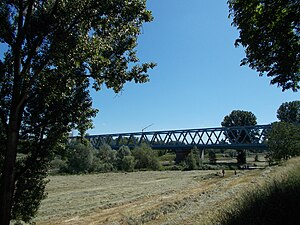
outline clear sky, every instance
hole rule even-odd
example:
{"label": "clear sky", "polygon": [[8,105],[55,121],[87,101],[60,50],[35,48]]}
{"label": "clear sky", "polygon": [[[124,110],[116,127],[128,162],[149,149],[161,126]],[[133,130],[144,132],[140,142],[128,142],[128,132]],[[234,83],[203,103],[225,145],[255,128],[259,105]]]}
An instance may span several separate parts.
{"label": "clear sky", "polygon": [[150,72],[150,82],[145,84],[135,84],[129,83],[125,85],[123,92],[117,95],[110,90],[103,90],[97,93],[93,93],[94,106],[100,110],[99,114],[94,120],[95,128],[88,133],[93,134],[141,131],[145,126],[152,125],[145,131],[214,127],[219,127],[225,115],[236,109],[251,111],[256,115],[258,124],[267,124],[277,120],[276,112],[281,103],[295,100],[299,100],[300,94],[289,91],[283,92],[275,85],[270,85],[270,79],[266,77],[259,77],[257,72],[246,66],[240,67],[240,60],[245,56],[243,47],[235,48],[233,43],[238,36],[236,28],[231,26],[231,21],[228,16],[227,0],[147,0],[148,9],[153,11],[154,21],[143,26],[143,33],[139,39],[138,54],[142,62],[153,61],[157,63],[157,67]]}
{"label": "clear sky", "polygon": [[235,109],[251,111],[256,115],[258,124],[267,124],[277,120],[276,111],[283,102],[291,101],[300,99],[300,93],[295,93],[291,91],[282,92],[280,88],[270,84],[270,79],[266,77],[259,77],[257,72],[245,66],[239,67],[240,61],[244,56],[244,48],[234,48],[234,42],[238,35],[236,28],[231,26],[231,21],[228,16],[227,0],[147,0],[148,9],[153,11],[154,21],[143,26],[143,34],[139,37],[138,54],[142,62],[152,61],[158,63],[157,67],[150,71],[150,82],[145,84],[126,83],[123,92],[116,95],[112,90],[104,89],[97,93],[92,92],[94,107],[100,110],[94,121],[95,128],[87,133],[96,134],[140,131],[147,126],[152,125],[145,131],[160,130],[218,127],[225,116]]}

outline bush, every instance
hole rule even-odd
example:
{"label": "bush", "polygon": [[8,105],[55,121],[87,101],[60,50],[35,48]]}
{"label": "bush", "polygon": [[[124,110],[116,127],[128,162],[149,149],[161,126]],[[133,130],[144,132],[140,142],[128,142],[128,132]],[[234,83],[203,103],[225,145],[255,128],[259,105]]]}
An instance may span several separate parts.
{"label": "bush", "polygon": [[216,156],[215,152],[212,150],[210,150],[209,153],[209,160],[211,164],[216,164],[217,159]]}
{"label": "bush", "polygon": [[[127,164],[129,163],[128,159],[124,160],[125,157],[129,156],[133,155],[132,154],[128,146],[121,146],[118,150],[116,154],[116,166],[118,170],[123,170],[127,171],[124,167],[128,168],[126,167],[130,166]],[[134,160],[131,162],[134,163]],[[133,157],[132,157],[133,159],[135,158]],[[125,163],[126,165],[123,164]]]}
{"label": "bush", "polygon": [[246,151],[244,150],[237,150],[237,163],[240,164],[245,164],[246,162]]}
{"label": "bush", "polygon": [[134,170],[135,164],[136,164],[135,159],[133,156],[124,156],[124,158],[122,160],[122,168],[124,171],[131,172]]}
{"label": "bush", "polygon": [[105,144],[103,145],[101,145],[95,155],[97,159],[95,161],[93,167],[94,165],[94,170],[97,172],[108,172],[116,170],[117,159],[116,154],[118,153],[109,146],[110,145]]}
{"label": "bush", "polygon": [[50,169],[51,173],[55,173],[60,172],[66,168],[67,167],[67,163],[66,160],[61,159],[61,157],[60,156],[56,156],[50,163]]}
{"label": "bush", "polygon": [[154,151],[148,145],[144,144],[143,144],[140,146],[135,147],[133,151],[132,150],[132,155],[133,155],[136,161],[135,169],[148,169],[157,170],[160,168],[160,164],[158,159]]}
{"label": "bush", "polygon": [[199,150],[195,147],[194,147],[184,161],[182,165],[184,168],[184,170],[194,170],[200,168],[200,167],[202,164],[201,157],[200,159],[200,154]]}
{"label": "bush", "polygon": [[94,155],[95,149],[91,146],[89,144],[85,145],[79,142],[73,142],[67,146],[67,158],[66,167],[63,172],[74,173],[80,173],[85,172],[83,173],[89,172],[92,170],[93,166]]}

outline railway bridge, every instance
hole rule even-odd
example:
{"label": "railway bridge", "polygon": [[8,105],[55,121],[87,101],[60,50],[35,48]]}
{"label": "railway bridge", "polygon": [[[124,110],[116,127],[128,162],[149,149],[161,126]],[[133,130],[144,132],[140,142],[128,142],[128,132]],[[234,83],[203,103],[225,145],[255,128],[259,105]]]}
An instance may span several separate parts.
{"label": "railway bridge", "polygon": [[104,144],[110,145],[113,149],[117,149],[123,145],[133,148],[138,145],[144,143],[148,145],[153,149],[167,149],[174,150],[176,154],[176,161],[179,161],[187,155],[193,147],[197,147],[199,150],[212,149],[241,149],[260,150],[267,149],[266,142],[267,137],[266,136],[272,125],[257,125],[255,126],[223,127],[211,128],[190,129],[178,130],[156,131],[142,132],[124,133],[93,135],[86,136],[85,138],[89,140],[92,145],[96,148]]}

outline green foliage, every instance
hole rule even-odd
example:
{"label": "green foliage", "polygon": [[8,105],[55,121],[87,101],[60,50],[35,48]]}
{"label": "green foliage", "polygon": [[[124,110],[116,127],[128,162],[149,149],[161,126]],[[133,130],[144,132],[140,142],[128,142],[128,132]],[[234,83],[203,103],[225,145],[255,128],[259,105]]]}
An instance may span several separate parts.
{"label": "green foliage", "polygon": [[66,168],[67,167],[67,163],[65,159],[64,161],[60,156],[56,156],[50,163],[50,172],[52,173],[56,173],[60,172]]}
{"label": "green foliage", "polygon": [[85,145],[79,142],[72,142],[71,144],[67,146],[67,167],[66,167],[64,172],[73,173],[86,173],[92,170],[95,151],[90,145]]}
{"label": "green foliage", "polygon": [[98,172],[107,172],[114,171],[116,168],[116,162],[117,160],[116,155],[116,151],[112,149],[109,145],[105,144],[100,146],[97,153],[96,154],[97,160],[98,158],[97,163],[94,164],[95,168],[93,169]]}
{"label": "green foliage", "polygon": [[270,151],[269,159],[268,159],[271,163],[273,160],[278,161],[282,159],[287,159],[291,157],[299,156],[300,154],[300,126],[299,124],[295,124],[283,122],[276,122],[272,124],[272,128],[268,135],[268,140],[267,144]]}
{"label": "green foliage", "polygon": [[134,157],[136,161],[135,169],[148,169],[157,170],[160,168],[160,164],[157,156],[153,150],[148,145],[144,144],[143,144],[139,146],[138,146],[133,149],[132,154]]}
{"label": "green foliage", "polygon": [[185,159],[184,162],[183,166],[185,170],[192,170],[199,169],[202,163],[201,161],[200,154],[199,150],[195,147],[194,147]]}
{"label": "green foliage", "polygon": [[237,150],[237,163],[240,164],[245,164],[246,162],[246,151],[244,150]]}
{"label": "green foliage", "polygon": [[[240,110],[233,110],[230,114],[224,117],[223,122],[220,124],[224,127],[248,126],[253,126],[257,124],[256,117],[252,112]],[[239,143],[243,141],[245,143],[250,143],[251,139],[255,139],[256,136],[258,132],[252,129],[248,130],[247,131],[249,135],[247,135],[246,131],[242,130],[242,131],[234,129],[231,129],[225,134],[231,143]]]}
{"label": "green foliage", "polygon": [[253,126],[257,124],[256,117],[253,113],[249,111],[237,110],[233,110],[229,115],[225,116],[222,123],[220,124],[224,127],[245,126]]}
{"label": "green foliage", "polygon": [[299,161],[294,167],[290,168],[288,172],[280,177],[278,177],[271,182],[254,190],[246,192],[243,196],[239,198],[231,208],[224,209],[222,214],[219,217],[219,221],[213,224],[234,225],[251,225],[255,224],[274,225],[291,225],[298,224],[300,218],[299,214],[300,200],[300,170]]}
{"label": "green foliage", "polygon": [[[42,165],[40,170],[32,167],[50,162],[58,145],[64,142],[65,135],[73,129],[77,129],[81,135],[92,126],[91,118],[95,116],[97,111],[92,108],[92,100],[89,93],[90,86],[99,91],[104,84],[118,93],[126,82],[131,81],[142,83],[149,81],[147,71],[156,65],[152,63],[140,63],[136,53],[137,40],[143,23],[152,21],[151,12],[146,9],[146,1],[142,0],[107,1],[85,0],[44,1],[40,0],[18,1],[0,1],[0,42],[7,46],[7,50],[0,59],[0,164],[1,168],[0,201],[0,223],[4,225],[9,223],[10,200],[15,196],[16,187],[28,170],[35,171],[31,175],[27,174],[26,179],[43,179],[37,173],[47,173]],[[21,152],[26,158],[17,162],[16,158]],[[88,152],[84,157],[90,160],[91,156]],[[24,195],[21,200],[29,204]],[[17,172],[15,181],[12,170]],[[79,164],[73,169],[83,167]],[[4,162],[4,156],[9,157]]]}
{"label": "green foliage", "polygon": [[294,101],[290,102],[286,102],[280,105],[280,106],[277,111],[277,118],[282,122],[296,123],[300,123],[300,101]]}
{"label": "green foliage", "polygon": [[209,156],[209,160],[211,164],[216,164],[217,158],[215,152],[213,150],[209,150],[209,154],[208,152]]}
{"label": "green foliage", "polygon": [[47,172],[47,164],[43,162],[35,162],[35,164],[28,170],[18,179],[18,183],[16,184],[16,188],[14,197],[14,201],[12,213],[12,219],[19,221],[29,222],[35,216],[37,212],[41,202],[48,195],[44,191],[45,187],[48,182],[45,179],[47,175],[46,170]]}
{"label": "green foliage", "polygon": [[131,152],[128,146],[121,146],[118,150],[116,156],[116,166],[118,170],[131,171],[134,169],[135,163],[134,157],[133,157]]}
{"label": "green foliage", "polygon": [[289,89],[296,91],[300,88],[299,84],[300,78],[300,57],[299,53],[300,45],[299,37],[300,17],[300,5],[299,1],[293,0],[229,0],[228,2],[230,11],[230,15],[233,19],[233,25],[237,27],[239,31],[239,37],[235,43],[236,46],[241,45],[246,48],[246,57],[241,61],[241,65],[249,65],[251,69],[256,69],[260,75],[267,74],[267,76],[272,78],[271,84],[276,84],[281,87],[283,91]]}
{"label": "green foliage", "polygon": [[183,166],[184,164],[184,170],[193,170],[197,169],[197,165],[195,157],[195,156],[192,152],[190,153],[189,154],[185,159],[184,162]]}
{"label": "green foliage", "polygon": [[123,157],[121,164],[122,164],[122,170],[129,172],[133,171],[135,167],[136,161],[135,163],[135,158],[133,156],[129,155],[125,156],[124,155],[124,159]]}

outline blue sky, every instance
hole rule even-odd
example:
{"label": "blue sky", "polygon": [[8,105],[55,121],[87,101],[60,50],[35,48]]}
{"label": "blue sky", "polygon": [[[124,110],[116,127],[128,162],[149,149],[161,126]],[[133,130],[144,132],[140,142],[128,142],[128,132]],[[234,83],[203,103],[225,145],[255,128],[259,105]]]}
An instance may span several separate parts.
{"label": "blue sky", "polygon": [[95,128],[88,133],[93,134],[140,131],[145,127],[152,124],[146,131],[159,130],[180,129],[214,127],[219,127],[225,115],[236,109],[251,111],[256,115],[258,124],[267,124],[277,120],[276,112],[281,103],[300,99],[300,95],[291,91],[282,92],[280,88],[270,84],[270,79],[266,77],[259,77],[257,72],[245,66],[239,67],[240,61],[244,56],[244,48],[234,48],[234,41],[238,36],[238,32],[231,24],[228,14],[227,0],[147,0],[148,9],[153,11],[154,21],[143,26],[143,33],[139,39],[138,54],[142,62],[153,61],[157,63],[157,67],[150,72],[150,82],[145,84],[137,84],[129,83],[125,85],[123,92],[117,95],[110,90],[103,90],[97,93],[93,93],[94,106],[100,110],[99,114],[94,120]]}
{"label": "blue sky", "polygon": [[143,26],[143,33],[139,39],[138,52],[141,62],[147,62],[152,61],[158,63],[157,67],[150,71],[150,82],[145,84],[127,83],[121,93],[117,94],[110,90],[104,88],[99,92],[91,91],[94,102],[94,107],[100,110],[94,121],[95,128],[87,133],[92,134],[98,134],[141,131],[145,127],[152,125],[145,131],[215,127],[219,127],[224,116],[237,109],[251,111],[256,115],[258,124],[267,124],[277,120],[276,111],[283,102],[299,100],[300,94],[290,91],[282,92],[280,88],[269,84],[270,79],[266,77],[259,77],[257,72],[245,66],[239,67],[240,61],[244,56],[244,48],[234,48],[234,42],[238,35],[236,28],[232,27],[228,14],[227,0],[147,0],[148,9],[153,11],[154,21]]}

